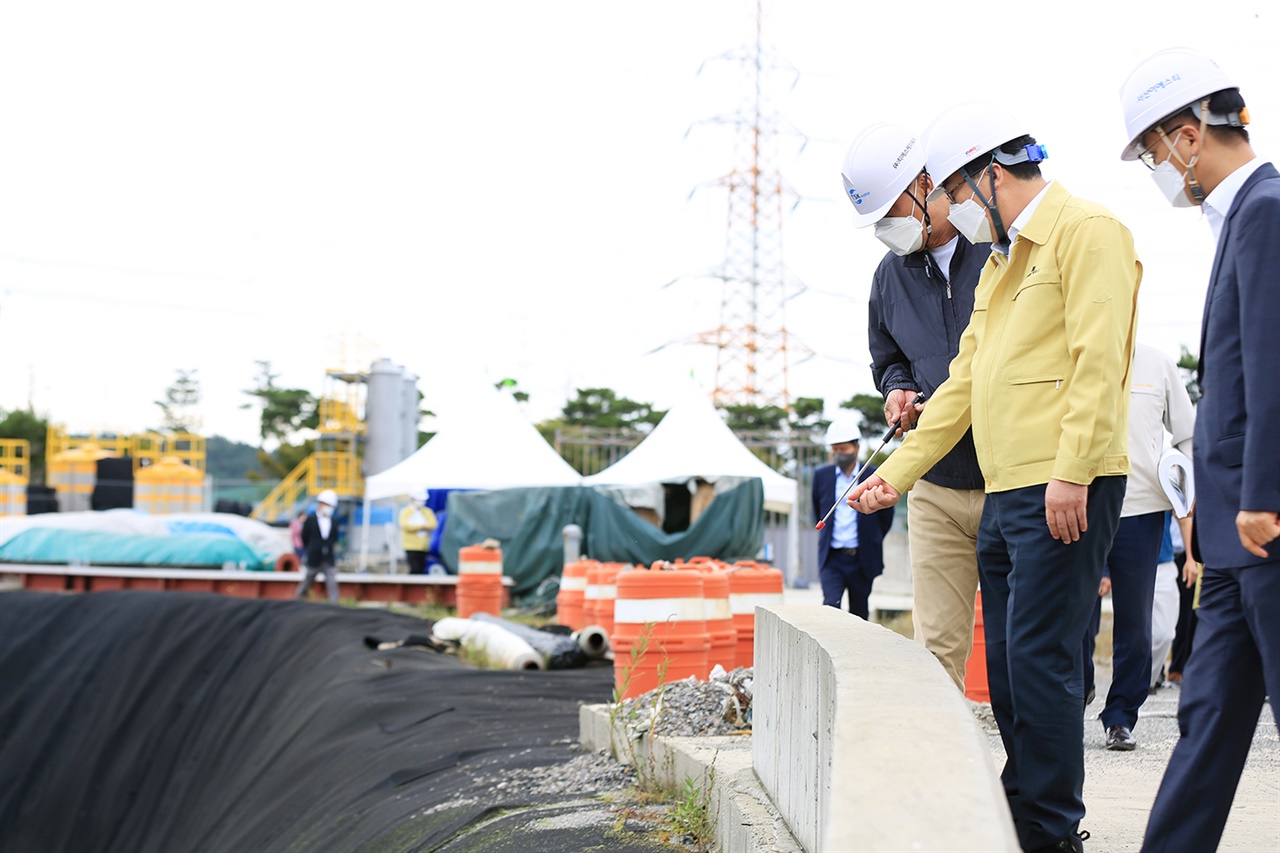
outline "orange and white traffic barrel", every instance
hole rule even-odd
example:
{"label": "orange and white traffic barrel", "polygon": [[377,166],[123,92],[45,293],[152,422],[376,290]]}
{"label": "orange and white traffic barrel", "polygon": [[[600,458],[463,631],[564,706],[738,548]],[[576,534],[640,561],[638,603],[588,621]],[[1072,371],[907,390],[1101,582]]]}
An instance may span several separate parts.
{"label": "orange and white traffic barrel", "polygon": [[728,574],[717,569],[703,569],[705,613],[709,637],[708,674],[718,663],[728,672],[735,668],[737,641],[737,629],[734,622],[730,599],[730,583]]}
{"label": "orange and white traffic barrel", "polygon": [[467,618],[477,612],[485,612],[496,616],[501,614],[503,583],[502,553],[499,548],[476,545],[459,548],[459,566],[457,586],[457,610],[459,618]]}
{"label": "orange and white traffic barrel", "polygon": [[763,564],[751,562],[738,562],[729,570],[730,604],[733,621],[737,634],[735,661],[737,667],[752,667],[754,663],[754,644],[755,610],[756,606],[773,606],[783,604],[784,579],[781,571]]}
{"label": "orange and white traffic barrel", "polygon": [[617,578],[614,611],[614,631],[611,637],[615,666],[615,684],[620,699],[632,698],[667,683],[692,677],[705,679],[710,641],[706,626],[703,574],[696,570],[658,570],[622,571]]}
{"label": "orange and white traffic barrel", "polygon": [[566,626],[575,631],[580,630],[588,624],[584,610],[587,576],[589,569],[600,564],[596,560],[579,560],[567,564],[563,567],[560,584],[560,590],[556,597],[557,611],[557,623]]}
{"label": "orange and white traffic barrel", "polygon": [[612,635],[614,624],[614,608],[616,596],[616,585],[617,577],[627,566],[621,563],[609,562],[589,568],[587,576],[587,584],[584,603],[584,616],[588,624],[598,626],[608,635]]}

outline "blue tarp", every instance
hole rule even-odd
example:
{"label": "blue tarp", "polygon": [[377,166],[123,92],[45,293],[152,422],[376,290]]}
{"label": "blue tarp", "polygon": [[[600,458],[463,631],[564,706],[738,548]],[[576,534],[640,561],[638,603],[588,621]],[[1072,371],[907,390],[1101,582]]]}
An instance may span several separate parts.
{"label": "blue tarp", "polygon": [[33,528],[19,534],[0,546],[0,562],[131,566],[220,567],[229,562],[251,570],[268,570],[274,568],[269,556],[258,552],[238,539],[207,533],[167,536],[155,536],[44,528]]}

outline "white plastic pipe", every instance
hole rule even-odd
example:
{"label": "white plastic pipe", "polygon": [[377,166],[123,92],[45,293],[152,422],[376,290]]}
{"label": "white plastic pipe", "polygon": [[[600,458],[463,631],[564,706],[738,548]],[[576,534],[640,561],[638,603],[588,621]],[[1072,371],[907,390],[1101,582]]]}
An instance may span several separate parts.
{"label": "white plastic pipe", "polygon": [[608,635],[600,625],[588,625],[573,635],[579,646],[588,658],[602,658],[609,649]]}
{"label": "white plastic pipe", "polygon": [[523,639],[497,625],[476,620],[447,617],[435,623],[431,632],[436,639],[458,641],[465,647],[482,652],[492,663],[511,670],[541,670],[546,668],[546,661]]}

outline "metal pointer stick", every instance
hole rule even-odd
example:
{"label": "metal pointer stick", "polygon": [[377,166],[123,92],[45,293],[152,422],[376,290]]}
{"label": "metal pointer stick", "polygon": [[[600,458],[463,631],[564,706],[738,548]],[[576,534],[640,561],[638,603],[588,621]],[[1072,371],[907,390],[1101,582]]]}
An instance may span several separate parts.
{"label": "metal pointer stick", "polygon": [[[845,501],[849,493],[867,471],[869,466],[863,465],[853,480],[838,500],[815,526],[815,530],[821,531],[838,506]],[[868,457],[868,461],[875,458],[883,449],[895,434],[906,410],[905,407],[898,417],[889,427],[876,451]],[[920,391],[910,405],[914,406],[924,401],[925,395]]]}

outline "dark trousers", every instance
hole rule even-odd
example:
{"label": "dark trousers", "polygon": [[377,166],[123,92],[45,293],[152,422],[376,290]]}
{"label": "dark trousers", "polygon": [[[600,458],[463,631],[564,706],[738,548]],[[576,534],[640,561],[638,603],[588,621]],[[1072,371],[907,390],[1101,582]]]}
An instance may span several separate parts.
{"label": "dark trousers", "polygon": [[304,577],[295,591],[295,598],[300,599],[305,597],[319,574],[324,574],[329,601],[335,604],[339,602],[339,589],[336,574],[336,569],[329,564],[313,567],[308,566],[303,569]]}
{"label": "dark trousers", "polygon": [[420,575],[425,573],[426,569],[427,552],[418,550],[405,550],[408,566],[408,573]]}
{"label": "dark trousers", "polygon": [[1272,563],[1241,569],[1204,568],[1194,650],[1184,671],[1178,715],[1180,739],[1170,759],[1149,819],[1142,851],[1216,850],[1257,726],[1264,698],[1280,696],[1280,573],[1280,564]]}
{"label": "dark trousers", "polygon": [[1174,560],[1179,572],[1178,586],[1180,598],[1178,619],[1172,647],[1169,668],[1169,674],[1177,673],[1181,675],[1186,666],[1192,649],[1196,623],[1196,614],[1193,608],[1195,585],[1187,586],[1183,583],[1181,573],[1187,559],[1186,552],[1177,552]]}
{"label": "dark trousers", "polygon": [[988,678],[992,707],[1008,757],[1001,777],[1022,846],[1026,851],[1049,846],[1075,834],[1085,811],[1082,796],[1084,776],[1083,743],[1083,660],[1081,640],[1086,630],[1106,558],[1116,531],[1125,485],[1124,476],[1097,477],[1087,490],[1087,530],[1078,542],[1065,544],[1050,537],[1045,517],[1045,485],[988,494],[978,537],[978,556],[986,639]]}
{"label": "dark trousers", "polygon": [[[1149,695],[1152,661],[1152,611],[1155,580],[1164,523],[1163,511],[1121,518],[1106,565],[1112,583],[1113,625],[1113,674],[1101,720],[1104,729],[1119,725],[1133,730],[1137,722],[1139,709]],[[1100,622],[1101,600],[1099,596],[1095,600],[1089,628],[1083,638],[1084,682],[1086,695],[1094,686],[1093,652]]]}
{"label": "dark trousers", "polygon": [[859,555],[842,553],[832,548],[819,572],[823,596],[823,604],[839,608],[844,594],[848,591],[849,611],[865,620],[869,617],[868,600],[874,577],[868,578],[862,570]]}

